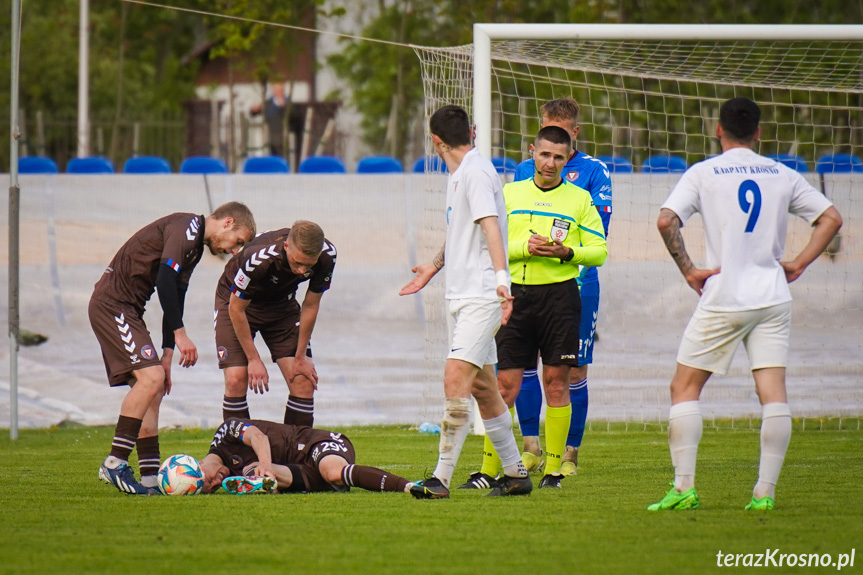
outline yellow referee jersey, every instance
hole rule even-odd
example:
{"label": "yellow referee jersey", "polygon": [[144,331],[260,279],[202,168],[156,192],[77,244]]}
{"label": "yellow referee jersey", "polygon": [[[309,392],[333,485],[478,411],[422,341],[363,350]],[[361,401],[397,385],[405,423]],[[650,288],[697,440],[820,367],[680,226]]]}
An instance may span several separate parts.
{"label": "yellow referee jersey", "polygon": [[[508,217],[508,240],[510,271],[513,284],[534,285],[557,283],[573,279],[579,274],[579,265],[592,266],[601,266],[607,258],[607,246],[600,217],[588,191],[562,180],[560,185],[549,191],[541,190],[531,179],[506,184],[503,189]],[[560,259],[529,255],[528,250],[528,240],[533,232],[554,239],[560,240],[564,245],[573,249],[574,258],[564,263]]]}

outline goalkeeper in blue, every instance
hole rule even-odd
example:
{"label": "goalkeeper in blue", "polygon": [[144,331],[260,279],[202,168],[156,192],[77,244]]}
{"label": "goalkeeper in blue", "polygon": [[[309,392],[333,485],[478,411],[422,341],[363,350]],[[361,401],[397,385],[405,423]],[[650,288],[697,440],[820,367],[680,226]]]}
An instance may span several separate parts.
{"label": "goalkeeper in blue", "polygon": [[[696,456],[703,429],[699,395],[713,373],[726,374],[739,343],[744,343],[762,410],[758,478],[746,509],[764,511],[774,509],[775,488],[791,436],[791,417],[785,384],[791,322],[791,293],[789,287],[825,249],[841,227],[843,218],[827,198],[808,183],[798,172],[753,151],[760,134],[760,110],[755,102],[738,96],[721,104],[716,132],[723,153],[692,166],[685,172],[661,208],[657,226],[667,248],[688,285],[699,295],[698,303],[682,337],[677,356],[677,367],[670,386],[669,443],[675,483],[660,501],[649,506],[650,511],[692,509],[700,506],[695,487]],[[686,249],[680,229],[696,213],[700,213],[706,239],[706,261],[703,269],[695,266]],[[783,259],[789,213],[801,217],[812,226],[811,238],[795,258]]]}
{"label": "goalkeeper in blue", "polygon": [[[571,368],[569,379],[569,393],[572,412],[560,472],[563,476],[575,474],[588,411],[588,365],[592,363],[600,295],[600,288],[597,266],[581,266],[577,279],[581,298],[581,315],[579,329],[578,365]],[[572,138],[573,150],[561,172],[561,177],[567,182],[588,191],[601,219],[604,234],[607,238],[612,210],[612,187],[608,169],[602,161],[574,148],[579,129],[578,118],[580,110],[579,104],[571,98],[550,100],[541,107],[541,127],[556,126],[566,130]],[[523,462],[528,471],[541,472],[545,465],[542,455],[539,434],[540,415],[543,397],[536,366],[525,370],[521,386],[515,404],[523,438]],[[495,476],[497,464],[489,449],[484,449],[483,469],[472,477],[481,480]],[[514,180],[519,181],[533,178],[537,168],[533,158],[518,164]]]}

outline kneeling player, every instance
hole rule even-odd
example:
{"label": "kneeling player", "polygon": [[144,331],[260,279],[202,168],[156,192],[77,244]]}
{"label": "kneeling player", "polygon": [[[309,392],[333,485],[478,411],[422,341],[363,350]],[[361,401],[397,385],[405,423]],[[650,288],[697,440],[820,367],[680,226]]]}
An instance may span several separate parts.
{"label": "kneeling player", "polygon": [[236,480],[231,486],[232,492],[243,492],[273,485],[275,479],[275,488],[281,492],[302,492],[347,491],[352,486],[374,491],[407,492],[412,484],[400,476],[372,467],[355,465],[355,450],[349,439],[342,434],[303,426],[296,426],[260,420],[229,418],[216,431],[209,452],[200,463],[205,476],[204,494],[217,491],[227,477],[245,476],[264,479]]}

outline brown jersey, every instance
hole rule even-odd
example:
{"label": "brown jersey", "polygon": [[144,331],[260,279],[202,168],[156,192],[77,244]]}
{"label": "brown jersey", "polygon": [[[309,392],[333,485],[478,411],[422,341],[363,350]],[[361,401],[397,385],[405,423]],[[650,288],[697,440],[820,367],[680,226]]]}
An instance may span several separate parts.
{"label": "brown jersey", "polygon": [[272,463],[300,468],[306,491],[327,491],[338,490],[323,480],[317,468],[318,463],[323,456],[333,454],[343,457],[352,465],[355,461],[355,454],[353,446],[346,436],[331,431],[301,426],[296,426],[262,420],[250,420],[238,418],[228,418],[216,431],[208,453],[218,455],[233,475],[243,475],[244,468],[250,464],[257,462],[258,458],[251,446],[243,444],[243,434],[249,426],[254,426],[266,435],[269,440]]}
{"label": "brown jersey", "polygon": [[202,257],[204,244],[204,216],[187,213],[175,213],[157,220],[138,231],[120,248],[95,286],[92,298],[104,301],[130,305],[143,315],[146,303],[153,294],[160,265],[167,265],[177,272],[179,285],[186,288],[193,270]]}
{"label": "brown jersey", "polygon": [[216,289],[216,307],[227,306],[232,293],[240,298],[251,300],[251,305],[269,305],[286,303],[293,299],[299,284],[309,280],[308,290],[314,293],[322,293],[329,289],[336,261],[337,252],[333,244],[326,239],[317,263],[305,275],[297,275],[292,272],[288,261],[284,243],[288,236],[289,228],[265,232],[259,235],[228,262]]}

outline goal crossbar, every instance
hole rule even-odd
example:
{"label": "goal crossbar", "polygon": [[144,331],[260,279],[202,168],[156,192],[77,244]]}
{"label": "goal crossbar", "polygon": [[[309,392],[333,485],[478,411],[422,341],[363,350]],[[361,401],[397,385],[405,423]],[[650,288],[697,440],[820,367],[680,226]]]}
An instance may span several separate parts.
{"label": "goal crossbar", "polygon": [[478,23],[473,28],[473,118],[476,125],[476,146],[484,156],[491,157],[492,140],[491,136],[492,126],[492,62],[491,41],[496,40],[588,40],[683,41],[778,41],[782,40],[807,41],[863,41],[863,25],[738,25],[734,24],[712,25],[634,24],[488,24]]}

